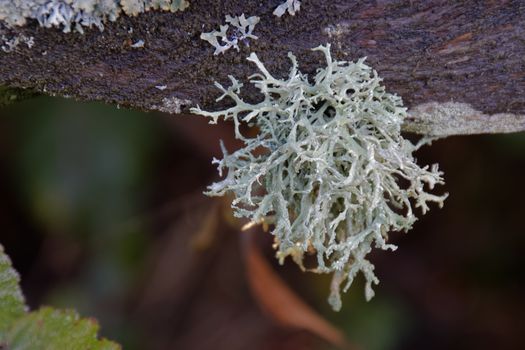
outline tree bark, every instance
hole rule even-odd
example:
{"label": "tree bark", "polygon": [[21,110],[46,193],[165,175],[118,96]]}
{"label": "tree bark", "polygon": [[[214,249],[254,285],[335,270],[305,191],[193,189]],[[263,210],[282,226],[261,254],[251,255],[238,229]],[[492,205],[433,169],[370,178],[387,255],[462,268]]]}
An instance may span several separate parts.
{"label": "tree bark", "polygon": [[[0,52],[0,85],[34,90],[48,94],[90,101],[99,101],[142,110],[158,110],[170,113],[187,113],[190,107],[198,104],[207,109],[215,109],[228,102],[215,103],[219,92],[213,85],[214,80],[228,85],[227,75],[231,74],[244,82],[257,69],[244,59],[254,51],[271,72],[284,77],[291,66],[286,54],[291,50],[298,58],[301,70],[310,75],[324,64],[321,53],[309,50],[321,44],[332,43],[333,57],[342,60],[354,60],[367,55],[367,63],[377,70],[389,91],[400,95],[409,109],[409,116],[403,128],[407,131],[436,136],[496,132],[525,131],[525,3],[521,1],[409,1],[305,0],[296,16],[285,15],[279,18],[271,14],[280,1],[204,1],[192,0],[187,11],[174,13],[150,12],[131,18],[122,15],[116,22],[107,24],[103,33],[94,28],[83,33],[63,33],[58,29],[44,29],[33,23],[20,29],[4,31],[7,36],[21,34],[35,39],[31,49],[21,44],[11,53]],[[262,18],[253,31],[259,40],[250,39],[249,44],[241,43],[239,53],[232,48],[222,55],[214,56],[212,46],[199,38],[201,33],[219,29],[227,13],[233,16],[243,14]],[[257,101],[256,89],[246,83],[244,93],[248,100]],[[144,41],[144,48],[131,47],[140,40]]]}

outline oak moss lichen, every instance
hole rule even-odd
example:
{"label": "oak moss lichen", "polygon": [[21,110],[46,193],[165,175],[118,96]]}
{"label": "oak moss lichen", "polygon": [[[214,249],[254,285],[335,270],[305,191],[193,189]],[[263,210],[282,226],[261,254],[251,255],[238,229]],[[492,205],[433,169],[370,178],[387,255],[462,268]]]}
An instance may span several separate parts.
{"label": "oak moss lichen", "polygon": [[[408,231],[416,220],[414,208],[420,208],[423,214],[428,212],[428,202],[436,202],[441,206],[447,194],[439,196],[427,192],[437,184],[443,184],[442,174],[436,165],[420,167],[412,154],[421,144],[415,145],[401,136],[401,125],[407,114],[400,97],[386,92],[376,72],[360,59],[356,63],[332,60],[329,44],[312,50],[322,52],[326,59],[326,67],[318,70],[312,81],[299,71],[295,55],[288,53],[292,66],[287,80],[272,76],[253,52],[247,59],[256,64],[260,72],[251,76],[250,81],[265,98],[256,105],[243,101],[239,95],[242,84],[231,75],[231,86],[227,88],[216,82],[223,94],[218,99],[230,98],[236,104],[224,110],[212,112],[193,107],[192,112],[211,118],[211,123],[216,123],[219,118],[234,121],[236,137],[244,142],[245,146],[231,154],[222,146],[224,156],[221,160],[214,159],[221,176],[227,171],[225,178],[209,187],[208,196],[221,196],[231,191],[236,196],[231,205],[236,216],[249,218],[251,222],[272,224],[277,257],[282,261],[289,255],[302,269],[304,254],[316,254],[316,266],[307,270],[333,275],[329,302],[336,311],[341,307],[340,289],[347,291],[358,272],[362,272],[366,280],[365,293],[367,300],[374,296],[372,285],[378,283],[373,264],[365,258],[373,247],[393,250],[397,247],[387,243],[389,231]],[[254,137],[246,137],[239,129],[241,122],[258,127],[259,133]]]}
{"label": "oak moss lichen", "polygon": [[[260,21],[260,17],[254,16],[246,18],[243,12],[242,16],[234,17],[226,15],[225,20],[227,24],[223,25],[220,25],[220,30],[200,34],[201,39],[206,41],[215,47],[214,55],[217,55],[226,51],[233,47],[239,52],[239,42],[244,42],[246,45],[248,39],[253,39],[257,41],[258,37],[252,34],[256,24]],[[231,24],[232,29],[229,28]]]}

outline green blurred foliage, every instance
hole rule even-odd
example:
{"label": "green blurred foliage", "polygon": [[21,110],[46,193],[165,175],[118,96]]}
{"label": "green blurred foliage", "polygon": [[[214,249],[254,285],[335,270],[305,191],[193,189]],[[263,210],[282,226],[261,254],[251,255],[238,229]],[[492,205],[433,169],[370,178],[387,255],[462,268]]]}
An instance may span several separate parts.
{"label": "green blurred foliage", "polygon": [[99,104],[79,104],[72,101],[43,98],[39,98],[15,105],[7,112],[8,118],[14,118],[14,175],[21,190],[39,221],[53,233],[69,232],[78,235],[105,230],[109,225],[119,223],[133,213],[140,205],[141,188],[152,173],[151,168],[154,164],[153,154],[162,139],[158,124],[139,113]]}
{"label": "green blurred foliage", "polygon": [[[91,314],[100,318],[105,324],[105,331],[133,335],[129,328],[119,331],[125,324],[123,317],[114,307],[107,308],[100,304],[124,296],[130,287],[134,284],[143,263],[142,257],[150,235],[132,219],[146,208],[145,201],[154,181],[159,153],[168,137],[160,122],[150,115],[95,103],[79,103],[69,100],[41,97],[10,106],[2,112],[9,126],[9,169],[13,183],[22,201],[22,206],[30,211],[30,215],[38,227],[56,240],[67,242],[63,247],[72,251],[79,249],[79,255],[89,254],[91,258],[82,265],[75,278],[65,281],[46,296],[44,302],[59,307],[72,307],[84,314]],[[67,256],[68,252],[57,250],[56,255]]]}
{"label": "green blurred foliage", "polygon": [[91,350],[117,350],[121,348],[116,344],[105,339],[99,340],[97,335],[99,327],[97,322],[91,319],[83,319],[73,310],[67,310],[63,311],[45,307],[33,312],[28,312],[19,284],[19,275],[12,267],[11,261],[5,253],[2,245],[0,243],[0,348],[14,350],[60,350],[64,349]]}

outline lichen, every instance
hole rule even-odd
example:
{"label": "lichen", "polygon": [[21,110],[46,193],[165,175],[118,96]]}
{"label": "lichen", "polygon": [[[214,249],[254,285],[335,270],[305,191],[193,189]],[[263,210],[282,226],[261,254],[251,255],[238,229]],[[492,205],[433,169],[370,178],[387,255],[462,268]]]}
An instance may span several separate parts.
{"label": "lichen", "polygon": [[[232,191],[235,196],[232,205],[235,216],[249,218],[250,222],[272,224],[277,257],[282,262],[288,255],[304,269],[303,259],[306,254],[316,254],[316,265],[306,270],[333,275],[329,302],[336,311],[341,307],[340,290],[348,290],[358,272],[362,272],[366,280],[365,294],[368,301],[373,295],[372,284],[378,284],[373,265],[366,257],[373,247],[393,250],[397,247],[387,243],[389,231],[408,231],[416,220],[414,208],[420,208],[424,215],[429,209],[428,202],[436,202],[441,206],[447,194],[439,196],[429,193],[435,185],[444,183],[437,165],[420,167],[412,154],[424,141],[416,145],[402,137],[400,127],[407,114],[400,97],[385,91],[375,70],[364,63],[364,58],[354,62],[336,61],[331,58],[330,45],[314,48],[326,57],[326,67],[319,69],[312,80],[299,71],[295,55],[288,53],[292,64],[288,78],[282,79],[272,76],[254,52],[248,57],[248,61],[255,63],[260,72],[251,76],[250,81],[265,98],[260,102],[253,104],[243,101],[239,95],[242,84],[230,75],[231,86],[227,88],[216,82],[216,86],[224,93],[218,99],[230,98],[235,103],[231,108],[212,112],[193,107],[192,112],[211,118],[211,123],[216,123],[219,118],[234,121],[236,137],[244,142],[244,147],[230,154],[222,144],[224,155],[222,159],[214,159],[220,175],[227,171],[225,179],[208,187],[207,195],[220,196]],[[247,137],[240,132],[241,123],[258,127],[259,133],[254,137]]]}
{"label": "lichen", "polygon": [[20,35],[8,36],[0,33],[0,46],[1,50],[7,53],[11,52],[17,48],[21,44],[25,44],[29,48],[33,47],[34,43],[34,37],[21,34]]}
{"label": "lichen", "polygon": [[301,2],[298,0],[286,0],[286,1],[282,3],[274,10],[273,14],[278,17],[282,17],[287,11],[290,15],[294,16],[296,12],[298,12],[300,9]]}
{"label": "lichen", "polygon": [[48,28],[55,27],[62,28],[64,32],[69,32],[73,29],[82,33],[84,27],[90,27],[94,26],[102,30],[106,21],[115,21],[122,11],[128,15],[135,16],[148,10],[157,9],[173,12],[186,9],[189,5],[188,0],[0,0],[0,21],[9,27],[22,26],[26,24],[29,19],[37,20],[40,26]]}
{"label": "lichen", "polygon": [[[154,105],[150,106],[150,109],[170,114],[177,114],[181,113],[182,108],[191,104],[191,100],[178,98],[174,96],[166,97],[162,99],[162,105]],[[168,86],[163,85],[161,86],[155,86],[155,88],[161,90],[161,91],[165,90]]]}
{"label": "lichen", "polygon": [[[214,56],[224,52],[233,47],[239,52],[239,41],[248,44],[248,39],[253,39],[257,41],[258,37],[252,34],[256,24],[260,21],[260,17],[254,16],[246,18],[243,12],[242,16],[234,17],[227,15],[225,16],[226,25],[220,25],[219,31],[214,31],[201,34],[200,38],[208,42],[215,47]],[[230,30],[230,24],[232,25],[232,29]]]}
{"label": "lichen", "polygon": [[525,131],[525,114],[499,113],[490,115],[477,110],[472,105],[465,103],[448,101],[446,102],[429,102],[417,105],[411,108],[409,112],[408,122],[404,124],[403,129],[408,132],[427,135],[434,137],[445,137],[455,135],[465,135],[497,133],[511,133]]}

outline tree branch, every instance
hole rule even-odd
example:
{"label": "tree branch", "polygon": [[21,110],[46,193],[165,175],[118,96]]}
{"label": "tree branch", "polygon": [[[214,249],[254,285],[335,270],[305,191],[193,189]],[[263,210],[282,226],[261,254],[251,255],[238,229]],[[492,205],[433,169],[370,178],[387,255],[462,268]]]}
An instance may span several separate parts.
{"label": "tree branch", "polygon": [[[286,53],[291,50],[298,57],[301,70],[312,75],[323,64],[321,55],[308,49],[328,42],[332,43],[333,57],[351,61],[367,55],[367,63],[377,70],[389,91],[399,94],[410,109],[410,116],[405,126],[406,131],[437,136],[478,133],[525,131],[525,5],[520,1],[492,1],[482,5],[476,1],[449,2],[436,0],[417,2],[394,0],[385,2],[336,0],[327,2],[320,0],[305,0],[296,16],[275,17],[272,13],[281,0],[260,2],[239,0],[215,2],[193,0],[190,7],[183,12],[171,13],[151,12],[135,17],[123,16],[100,32],[96,29],[86,30],[85,34],[63,33],[58,29],[44,29],[33,23],[16,30],[3,30],[6,36],[23,35],[34,38],[34,46],[20,45],[11,53],[0,52],[0,85],[18,88],[27,88],[53,95],[72,97],[81,100],[95,100],[143,110],[158,110],[170,113],[188,112],[190,106],[198,104],[209,110],[222,106],[214,101],[219,92],[213,86],[214,80],[227,84],[228,73],[244,80],[257,69],[244,59],[254,51],[273,74],[286,75],[290,65]],[[199,38],[200,33],[218,29],[226,14],[241,15],[261,17],[253,33],[260,38],[240,45],[240,52],[231,49],[222,55],[214,56],[212,46]],[[256,101],[257,97],[255,90],[246,84],[246,99]],[[144,47],[132,47],[139,40],[144,40]]]}

